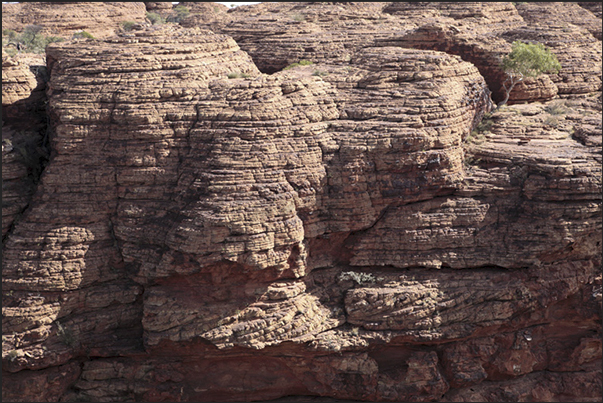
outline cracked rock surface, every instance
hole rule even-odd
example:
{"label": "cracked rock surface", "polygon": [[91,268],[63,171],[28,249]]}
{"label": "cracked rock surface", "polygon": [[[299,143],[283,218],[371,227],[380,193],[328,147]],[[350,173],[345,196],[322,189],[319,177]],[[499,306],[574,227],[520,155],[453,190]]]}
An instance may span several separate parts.
{"label": "cracked rock surface", "polygon": [[[252,401],[276,399],[387,401],[599,401],[601,397],[601,42],[591,2],[552,8],[564,18],[547,25],[538,20],[544,5],[501,3],[269,3],[228,10],[215,5],[186,3],[192,13],[178,24],[139,23],[132,30],[93,40],[52,43],[43,57],[3,54],[3,124],[2,399],[9,401]],[[563,71],[519,87],[508,106],[493,109],[501,73],[495,61],[518,39],[542,41],[559,55]],[[128,7],[169,14],[171,7],[149,1]],[[314,63],[282,69],[301,58]],[[564,41],[562,31],[576,39]]]}

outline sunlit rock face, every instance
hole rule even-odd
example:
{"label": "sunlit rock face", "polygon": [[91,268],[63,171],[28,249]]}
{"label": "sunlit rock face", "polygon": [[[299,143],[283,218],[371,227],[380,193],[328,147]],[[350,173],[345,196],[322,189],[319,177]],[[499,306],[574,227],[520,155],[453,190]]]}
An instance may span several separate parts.
{"label": "sunlit rock face", "polygon": [[[115,36],[50,44],[43,56],[3,55],[3,178],[3,401],[236,401],[327,398],[372,401],[547,401],[563,399],[599,401],[601,386],[601,130],[600,43],[588,6],[563,15],[576,41],[561,43],[561,34],[534,22],[538,7],[500,3],[318,3],[262,4],[230,9],[191,6],[183,25],[141,23]],[[512,106],[492,110],[503,77],[497,61],[515,39],[543,41],[559,54],[562,72],[525,83],[511,95]],[[146,10],[169,12],[148,1]],[[313,63],[282,69],[305,58]]]}
{"label": "sunlit rock face", "polygon": [[122,23],[128,21],[134,23],[140,23],[145,21],[146,8],[144,3],[140,2],[16,2],[2,4],[2,23],[3,29],[10,29],[21,32],[31,25],[43,28],[43,33],[54,36],[69,38],[74,34],[84,30],[97,38],[110,36],[120,29]]}

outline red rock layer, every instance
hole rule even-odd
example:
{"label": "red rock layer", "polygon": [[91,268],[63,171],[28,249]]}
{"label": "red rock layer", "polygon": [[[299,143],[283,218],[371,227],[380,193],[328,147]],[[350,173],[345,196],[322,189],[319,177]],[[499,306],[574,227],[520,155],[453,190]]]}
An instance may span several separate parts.
{"label": "red rock layer", "polygon": [[[563,88],[565,99],[504,107],[491,114],[490,90],[481,72],[488,57],[507,46],[514,35],[542,34],[543,28],[524,26],[510,4],[481,6],[442,3],[437,9],[447,24],[414,24],[396,30],[393,22],[408,4],[312,4],[287,4],[284,12],[301,11],[309,21],[292,21],[349,45],[349,57],[335,56],[266,76],[230,36],[175,25],[143,26],[107,39],[52,44],[47,51],[51,158],[21,217],[8,228],[3,244],[3,401],[250,401],[300,395],[371,401],[560,400],[599,401],[601,396],[601,98],[595,86],[579,91],[576,79]],[[372,30],[382,9],[389,28],[377,41],[326,32],[326,23],[341,14],[362,33]],[[25,66],[7,61],[7,82],[29,82],[28,87],[7,86],[9,108],[37,90]],[[258,11],[272,13],[279,27],[287,27],[273,5],[265,4],[230,12],[255,21],[247,46],[261,46]],[[16,153],[3,140],[3,159],[10,163],[11,181],[24,177]],[[447,53],[437,50],[413,49],[420,37],[445,39]],[[585,38],[576,57],[601,57],[589,47],[593,37],[581,28]],[[547,99],[546,84],[522,89],[536,94],[523,100]],[[493,46],[485,43],[487,20],[499,28]],[[450,22],[473,21],[482,36],[471,40],[467,26]],[[473,51],[482,66],[462,60]],[[3,138],[15,137],[14,129],[3,125]],[[283,31],[280,39],[296,36]]]}

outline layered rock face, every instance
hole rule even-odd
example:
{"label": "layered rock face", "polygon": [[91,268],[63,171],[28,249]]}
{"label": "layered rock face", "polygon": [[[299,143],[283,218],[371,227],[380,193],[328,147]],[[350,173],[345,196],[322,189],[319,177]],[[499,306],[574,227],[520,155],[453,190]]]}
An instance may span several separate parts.
{"label": "layered rock face", "polygon": [[582,3],[560,2],[551,3],[541,2],[525,2],[517,5],[517,10],[524,20],[530,24],[542,22],[542,15],[548,12],[552,12],[556,16],[555,23],[560,24],[565,28],[569,28],[573,25],[585,28],[594,36],[601,41],[602,35],[601,4],[592,3]]}
{"label": "layered rock face", "polygon": [[373,45],[376,39],[390,36],[395,32],[417,26],[412,23],[402,22],[381,11],[388,3],[379,2],[371,3],[337,3],[314,3],[293,2],[289,3],[263,3],[257,6],[244,6],[236,8],[229,13],[230,21],[225,23],[224,20],[210,25],[210,29],[230,35],[240,44],[241,48],[250,54],[261,72],[272,73],[302,59],[318,62],[347,65],[357,49]]}
{"label": "layered rock face", "polygon": [[227,12],[229,9],[224,4],[208,2],[181,2],[177,4],[189,10],[189,15],[181,21],[181,25],[185,27],[192,27],[211,28],[220,25],[224,25],[231,20]]}
{"label": "layered rock face", "polygon": [[[203,22],[201,11],[178,24],[143,25],[104,39],[50,44],[46,54],[47,73],[37,75],[28,67],[38,62],[20,56],[3,58],[3,107],[12,114],[3,119],[3,196],[10,193],[12,204],[3,205],[3,401],[254,401],[296,396],[373,401],[599,401],[601,397],[601,90],[593,63],[601,58],[601,42],[578,23],[571,28],[579,42],[564,41],[561,74],[529,83],[514,96],[525,103],[493,110],[492,93],[498,66],[487,61],[510,49],[510,41],[531,36],[543,42],[544,28],[526,22],[511,3],[418,3],[283,3],[278,6],[267,3],[225,13],[219,8]],[[17,147],[29,139],[39,160],[49,148],[49,162],[30,166]],[[289,63],[321,54],[314,64],[277,71]],[[292,51],[296,37],[304,50]],[[255,21],[244,38],[243,25]],[[351,31],[327,30],[328,24]],[[560,32],[547,33],[561,42]]]}
{"label": "layered rock face", "polygon": [[[476,65],[490,86],[495,101],[502,100],[504,92],[501,85],[505,77],[498,62],[492,62],[500,59],[511,50],[511,42],[516,41],[542,43],[554,52],[563,66],[560,74],[544,75],[538,78],[525,80],[512,91],[509,99],[509,103],[523,103],[538,100],[547,101],[559,94],[587,94],[601,89],[601,52],[600,31],[601,21],[590,12],[573,3],[524,3],[515,7],[508,3],[474,3],[470,6],[453,3],[433,3],[426,7],[449,17],[448,22],[441,18],[435,23],[426,23],[411,31],[396,37],[385,39],[386,43],[407,47],[439,50],[459,55]],[[404,3],[395,3],[387,9],[403,18],[416,19],[422,8],[414,8],[414,13],[409,13]],[[562,19],[542,17],[549,14],[558,15]],[[597,36],[598,40],[590,34]]]}
{"label": "layered rock face", "polygon": [[20,32],[30,25],[38,25],[44,28],[44,33],[62,37],[70,37],[75,33],[85,30],[95,37],[106,37],[112,35],[120,27],[120,23],[125,21],[144,22],[146,10],[144,3],[140,2],[22,2],[18,3],[2,3],[2,26]]}
{"label": "layered rock face", "polygon": [[45,91],[47,76],[45,62],[42,56],[36,55],[18,55],[12,58],[3,53],[2,72],[2,180],[2,232],[3,238],[11,227],[16,217],[20,215],[28,204],[33,193],[47,155],[47,137],[45,109]]}

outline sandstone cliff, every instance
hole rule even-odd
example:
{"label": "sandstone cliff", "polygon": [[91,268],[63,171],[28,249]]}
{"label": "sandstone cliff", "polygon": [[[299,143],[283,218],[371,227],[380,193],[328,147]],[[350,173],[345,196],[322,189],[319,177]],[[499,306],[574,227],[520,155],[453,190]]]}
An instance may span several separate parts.
{"label": "sandstone cliff", "polygon": [[120,23],[125,21],[144,22],[146,10],[144,3],[138,2],[21,2],[17,3],[2,3],[2,23],[3,29],[11,29],[20,32],[30,25],[38,25],[44,28],[44,33],[62,37],[70,37],[75,33],[85,30],[96,37],[104,37],[112,35],[120,28]]}
{"label": "sandstone cliff", "polygon": [[[165,4],[94,3],[143,11],[140,25],[97,39],[50,44],[44,57],[3,54],[3,288],[2,401],[247,401],[299,396],[368,401],[597,401],[601,400],[601,39],[591,3],[545,5],[501,3],[266,3],[234,9],[188,5],[192,13],[179,24],[143,24],[145,10],[168,14]],[[544,42],[559,56],[562,72],[527,82],[514,92],[509,106],[493,111],[502,76],[498,62],[516,39]],[[55,13],[36,22],[56,27]],[[303,58],[314,63],[284,69]],[[561,18],[537,18],[548,10]]]}
{"label": "sandstone cliff", "polygon": [[47,77],[45,62],[42,56],[25,54],[12,58],[3,53],[2,74],[2,104],[3,108],[2,117],[2,184],[2,232],[3,238],[11,227],[15,218],[23,212],[33,194],[48,152],[46,145],[47,139],[45,108],[46,97],[45,92]]}

